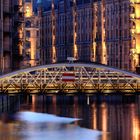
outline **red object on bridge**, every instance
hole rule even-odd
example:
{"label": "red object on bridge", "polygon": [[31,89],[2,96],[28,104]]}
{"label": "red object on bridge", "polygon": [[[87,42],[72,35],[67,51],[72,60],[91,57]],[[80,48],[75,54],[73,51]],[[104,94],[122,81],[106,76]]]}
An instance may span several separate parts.
{"label": "red object on bridge", "polygon": [[75,74],[74,73],[70,73],[67,72],[63,73],[62,77],[62,81],[67,82],[74,82],[75,80]]}

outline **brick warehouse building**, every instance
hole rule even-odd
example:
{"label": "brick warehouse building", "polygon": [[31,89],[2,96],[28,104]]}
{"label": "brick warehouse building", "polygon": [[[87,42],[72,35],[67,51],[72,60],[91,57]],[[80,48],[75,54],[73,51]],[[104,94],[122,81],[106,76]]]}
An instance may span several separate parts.
{"label": "brick warehouse building", "polygon": [[106,34],[106,45],[108,52],[108,65],[122,69],[131,70],[131,71],[135,71],[135,67],[139,65],[140,63],[140,15],[140,1],[138,0],[106,0],[105,6],[106,12],[105,11],[106,20],[106,24],[105,28]]}
{"label": "brick warehouse building", "polygon": [[24,43],[22,49],[23,61],[22,59],[21,66],[19,67],[23,68],[35,66],[40,64],[39,60],[40,52],[39,54],[40,38],[39,28],[40,26],[39,19],[39,15],[36,15],[38,14],[34,12],[33,7],[34,7],[33,0],[24,0],[24,34],[23,32],[24,36]]}
{"label": "brick warehouse building", "polygon": [[[74,3],[75,2],[70,1],[66,0],[68,1],[58,1],[58,2],[54,4],[54,10],[53,7],[53,3],[49,8],[49,5],[47,10],[42,13],[42,24],[41,28],[42,38],[41,36],[42,44],[41,44],[43,51],[43,63],[53,63],[53,59],[57,62],[65,61],[68,57],[75,57],[80,61],[96,61],[100,63],[106,64],[106,57],[105,38],[105,34],[101,33],[105,33],[104,28],[104,20],[100,20],[105,18],[103,16],[104,12],[103,3],[101,2],[94,3],[87,1],[85,2],[80,0]],[[53,58],[54,52],[56,54],[55,58]],[[55,52],[52,51],[54,51],[53,47],[55,47]],[[54,40],[52,39],[55,38]]]}
{"label": "brick warehouse building", "polygon": [[[122,69],[134,71],[137,66],[139,66],[140,60],[140,0],[57,0],[47,1],[46,0],[47,4],[42,4],[41,0],[37,0],[38,11],[35,16],[34,14],[30,17],[25,17],[25,5],[24,5],[26,1],[20,0],[10,1],[12,0],[2,0],[0,4],[0,69],[1,73],[6,72],[24,67],[39,65],[43,64],[60,62],[64,61],[69,57],[75,57],[79,61],[91,62],[95,62],[105,64]],[[31,28],[25,26],[25,23],[30,21],[32,24]],[[34,0],[27,0],[28,4]],[[32,42],[32,43],[27,42],[27,39]]]}
{"label": "brick warehouse building", "polygon": [[10,72],[10,71],[15,69],[19,69],[20,63],[22,57],[21,56],[20,48],[22,47],[23,41],[22,39],[23,35],[22,36],[23,30],[23,20],[24,20],[22,0],[12,1],[14,0],[1,0],[0,5],[0,73],[5,73]]}
{"label": "brick warehouse building", "polygon": [[50,4],[45,10],[42,7],[42,17],[41,36],[42,64],[57,62],[65,61],[68,56],[76,57],[80,61],[90,61],[105,64],[122,69],[128,70],[135,71],[135,67],[139,65],[140,61],[139,52],[140,51],[139,44],[140,36],[139,32],[140,22],[140,5],[138,0],[83,0],[66,0],[60,0]]}

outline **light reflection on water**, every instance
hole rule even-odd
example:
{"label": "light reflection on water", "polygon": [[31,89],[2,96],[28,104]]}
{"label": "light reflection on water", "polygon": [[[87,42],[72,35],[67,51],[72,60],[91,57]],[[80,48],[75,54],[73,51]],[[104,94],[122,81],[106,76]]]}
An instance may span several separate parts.
{"label": "light reflection on water", "polygon": [[61,126],[53,124],[53,127],[52,124],[48,125],[47,124],[45,125],[43,124],[38,126],[36,125],[33,129],[33,125],[32,128],[27,129],[21,132],[24,132],[24,136],[25,136],[24,140],[46,140],[46,138],[50,140],[63,140],[61,139],[70,140],[94,140],[92,139],[98,140],[98,138],[100,134],[101,133],[91,130],[90,130],[73,125],[69,125]]}
{"label": "light reflection on water", "polygon": [[100,132],[91,130],[90,129],[82,128],[78,126],[70,124],[65,125],[49,123],[40,123],[34,124],[36,123],[31,124],[23,123],[19,123],[15,124],[11,123],[12,124],[0,124],[0,140],[47,140],[69,140],[99,140],[100,136]]}
{"label": "light reflection on water", "polygon": [[[51,97],[43,96],[32,96],[27,96],[23,101],[17,102],[16,111],[28,111],[48,113],[66,117],[82,118],[84,120],[76,122],[73,124],[59,125],[55,125],[43,123],[36,124],[30,124],[17,121],[10,121],[14,118],[6,114],[1,116],[1,120],[0,127],[0,140],[38,140],[42,139],[57,140],[61,139],[68,140],[140,140],[140,96],[127,97],[119,96],[108,96],[99,98],[97,97],[91,97],[87,104],[87,97],[63,97],[49,96]],[[90,129],[102,131],[101,137],[94,138],[97,131],[93,131],[89,130]],[[12,112],[12,109],[7,109],[9,110],[4,112]],[[92,131],[94,134],[92,136]]]}

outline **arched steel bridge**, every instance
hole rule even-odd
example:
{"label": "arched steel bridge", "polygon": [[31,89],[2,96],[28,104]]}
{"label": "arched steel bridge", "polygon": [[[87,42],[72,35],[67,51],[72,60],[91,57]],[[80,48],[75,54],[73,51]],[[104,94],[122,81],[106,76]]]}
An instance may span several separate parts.
{"label": "arched steel bridge", "polygon": [[65,63],[61,64],[55,64],[39,66],[30,68],[24,69],[0,76],[0,93],[17,93],[21,92],[32,93],[58,93],[62,92],[67,93],[73,93],[78,92],[93,93],[97,92],[104,93],[112,93],[116,92],[116,93],[120,92],[125,93],[136,93],[140,91],[140,75],[110,67],[102,65],[93,64],[75,63]]}

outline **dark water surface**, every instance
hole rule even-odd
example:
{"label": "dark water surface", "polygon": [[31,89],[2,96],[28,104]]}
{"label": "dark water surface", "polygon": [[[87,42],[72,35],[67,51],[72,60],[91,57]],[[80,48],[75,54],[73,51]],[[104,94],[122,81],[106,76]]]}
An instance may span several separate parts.
{"label": "dark water surface", "polygon": [[[0,98],[0,140],[140,140],[140,95],[134,96],[123,96],[119,95],[109,96],[99,96],[95,95],[91,96],[53,96],[39,95],[41,96],[36,95],[24,96],[26,95],[11,96],[1,95]],[[32,123],[19,121],[15,115],[20,111],[28,111],[42,113],[42,117],[45,113],[54,114],[58,116],[65,117],[79,118],[82,119],[71,124],[59,124],[43,122]],[[30,119],[34,119],[34,116],[29,118]],[[43,118],[41,117],[38,119],[40,120]]]}

